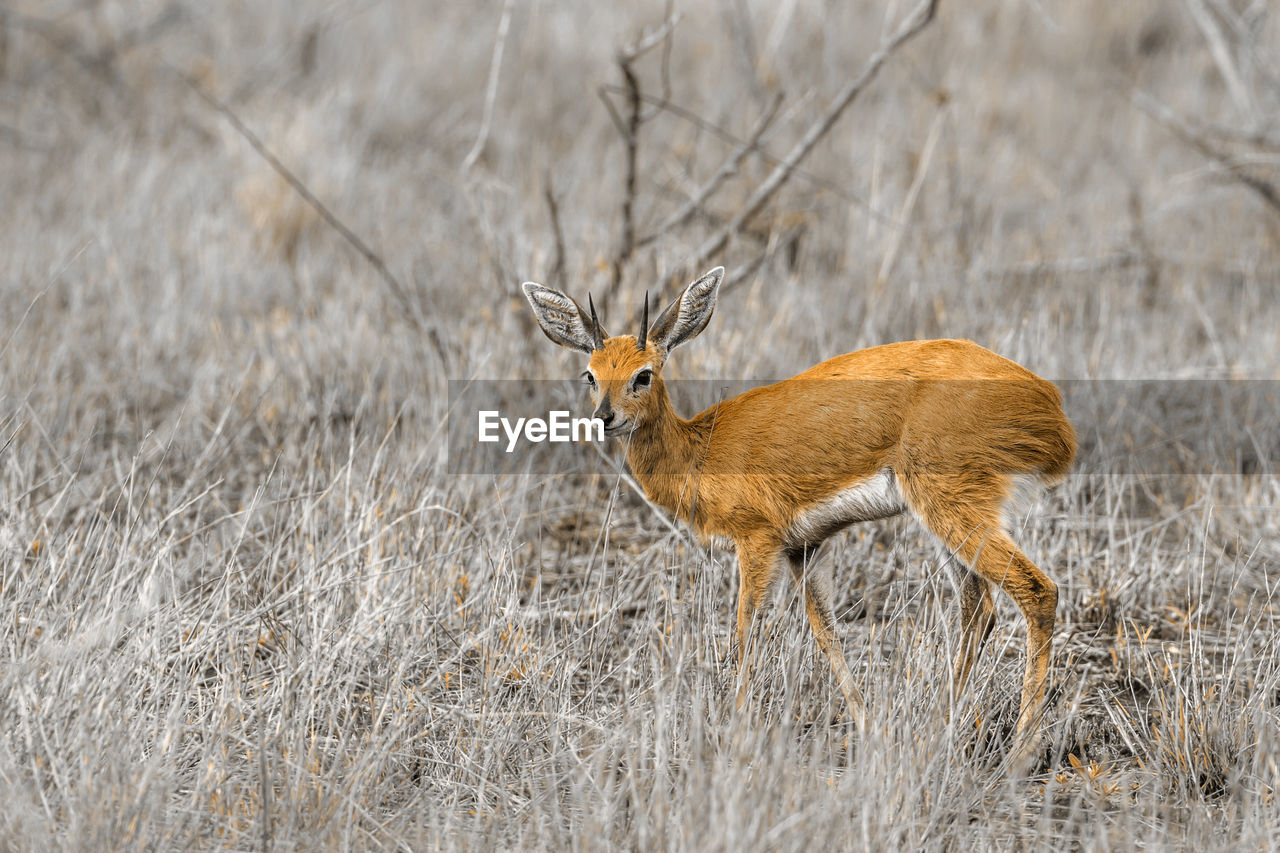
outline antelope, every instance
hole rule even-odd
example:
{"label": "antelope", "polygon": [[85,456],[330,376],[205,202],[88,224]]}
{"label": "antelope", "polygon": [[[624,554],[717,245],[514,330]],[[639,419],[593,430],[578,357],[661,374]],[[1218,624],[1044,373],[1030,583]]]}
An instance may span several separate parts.
{"label": "antelope", "polygon": [[991,586],[999,586],[1016,604],[1027,622],[1026,661],[1012,757],[1016,763],[1032,756],[1050,660],[1058,586],[1017,547],[1009,534],[1008,504],[1027,485],[1048,486],[1063,480],[1075,456],[1075,437],[1054,384],[970,341],[926,340],[880,345],[832,358],[779,383],[751,389],[685,420],[674,411],[661,374],[670,352],[701,334],[711,319],[725,270],[718,266],[687,286],[650,325],[647,295],[638,336],[606,334],[588,297],[589,311],[565,294],[528,281],[522,285],[541,329],[554,343],[589,355],[585,381],[606,435],[627,438],[626,462],[650,501],[691,525],[701,539],[728,538],[735,547],[739,573],[736,632],[739,708],[747,695],[752,667],[747,646],[753,618],[785,566],[802,586],[806,615],[817,644],[828,658],[858,730],[865,729],[865,706],[834,629],[831,572],[810,571],[816,549],[831,535],[853,523],[910,513],[958,559],[960,641],[952,667],[953,695],[959,695],[995,623]]}

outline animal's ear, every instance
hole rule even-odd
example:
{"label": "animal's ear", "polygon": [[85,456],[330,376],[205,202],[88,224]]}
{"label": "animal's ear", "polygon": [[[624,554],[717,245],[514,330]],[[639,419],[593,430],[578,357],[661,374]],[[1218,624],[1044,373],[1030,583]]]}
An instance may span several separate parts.
{"label": "animal's ear", "polygon": [[594,305],[589,316],[576,301],[563,293],[532,282],[524,282],[522,289],[531,305],[539,326],[549,339],[562,346],[589,354],[594,350],[602,348],[606,335],[594,313]]}
{"label": "animal's ear", "polygon": [[648,338],[667,352],[697,336],[705,329],[715,308],[719,288],[724,276],[724,267],[716,267],[689,285],[663,312],[648,329]]}

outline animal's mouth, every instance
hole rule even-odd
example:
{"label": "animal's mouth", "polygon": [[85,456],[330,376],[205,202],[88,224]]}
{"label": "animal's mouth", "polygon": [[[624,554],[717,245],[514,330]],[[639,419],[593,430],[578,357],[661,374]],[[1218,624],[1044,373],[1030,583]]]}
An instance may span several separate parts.
{"label": "animal's mouth", "polygon": [[630,422],[615,423],[603,429],[606,436],[616,436],[625,434],[631,431],[632,426]]}

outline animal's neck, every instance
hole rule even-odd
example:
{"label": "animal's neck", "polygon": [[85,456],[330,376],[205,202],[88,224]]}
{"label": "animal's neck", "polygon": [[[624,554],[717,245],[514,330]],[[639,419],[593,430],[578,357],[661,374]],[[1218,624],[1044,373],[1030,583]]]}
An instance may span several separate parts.
{"label": "animal's neck", "polygon": [[698,504],[697,493],[701,470],[708,448],[709,429],[697,419],[688,421],[680,417],[672,407],[664,385],[656,382],[652,392],[653,413],[645,422],[632,433],[627,457],[629,466],[644,489],[648,498],[683,520],[697,525],[693,516]]}

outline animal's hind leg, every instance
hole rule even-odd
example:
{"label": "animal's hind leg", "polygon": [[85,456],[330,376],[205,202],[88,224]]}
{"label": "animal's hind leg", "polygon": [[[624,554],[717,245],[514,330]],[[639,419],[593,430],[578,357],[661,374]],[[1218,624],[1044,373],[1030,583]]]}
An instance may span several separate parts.
{"label": "animal's hind leg", "polygon": [[1018,764],[1032,755],[1038,743],[1038,719],[1043,699],[1051,653],[1052,635],[1056,617],[1057,586],[1017,548],[1002,530],[992,530],[982,538],[984,523],[972,520],[962,526],[954,526],[947,537],[948,543],[985,580],[999,585],[1011,596],[1027,621],[1026,665],[1022,685],[1020,707],[1015,733],[1017,744],[1012,755]]}
{"label": "animal's hind leg", "polygon": [[912,509],[928,527],[982,579],[999,586],[1015,601],[1027,621],[1027,658],[1021,693],[1020,710],[1015,732],[1017,742],[1012,757],[1018,766],[1034,753],[1039,738],[1032,734],[1037,725],[1046,683],[1057,604],[1057,585],[1020,551],[1000,525],[1000,508],[1010,489],[1007,478],[977,475],[968,471],[964,475],[899,477]]}
{"label": "animal's hind leg", "polygon": [[851,717],[860,731],[865,728],[865,704],[860,691],[856,685],[844,655],[838,635],[835,631],[830,574],[821,571],[805,572],[805,556],[801,553],[788,554],[789,564],[794,578],[804,589],[806,615],[818,645],[830,662],[848,706]]}

